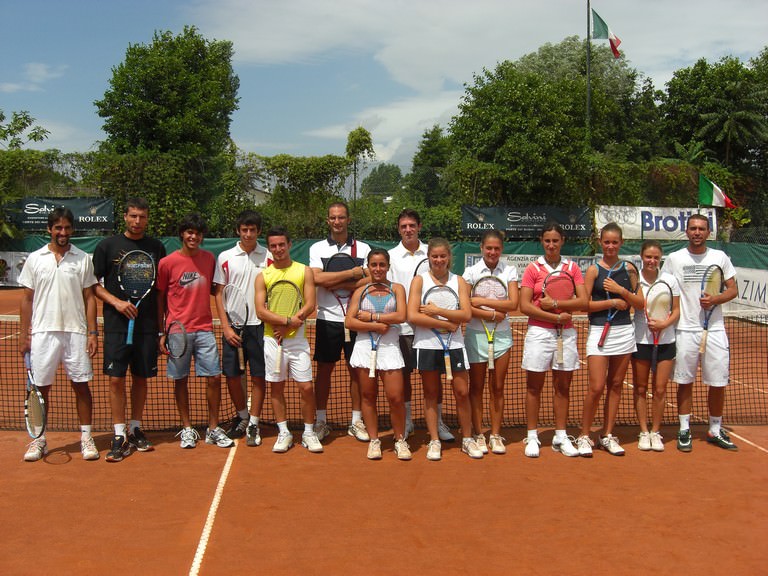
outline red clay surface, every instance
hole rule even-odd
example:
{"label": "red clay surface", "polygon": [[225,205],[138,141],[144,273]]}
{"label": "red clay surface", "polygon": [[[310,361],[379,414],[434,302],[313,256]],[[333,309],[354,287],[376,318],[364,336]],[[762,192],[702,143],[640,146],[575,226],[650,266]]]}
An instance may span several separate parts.
{"label": "red clay surface", "polygon": [[[384,459],[376,463],[365,459],[366,446],[336,431],[321,455],[296,447],[283,456],[271,453],[275,430],[267,428],[262,448],[238,447],[199,574],[214,575],[250,570],[267,574],[576,574],[723,573],[731,575],[765,573],[765,520],[768,504],[760,489],[768,480],[767,453],[742,442],[740,453],[729,453],[696,440],[692,454],[675,451],[672,430],[666,430],[666,453],[639,453],[631,441],[637,430],[619,430],[628,452],[622,459],[598,451],[592,460],[566,458],[549,450],[550,434],[544,434],[541,458],[524,458],[520,430],[506,431],[512,443],[508,454],[472,461],[455,446],[445,445],[443,462],[426,462],[422,432],[412,442],[414,461],[398,462],[391,450],[391,434],[383,435]],[[150,434],[158,450],[132,455],[121,463],[107,464],[103,458],[110,437],[97,436],[103,460],[83,462],[78,451],[77,433],[51,433],[51,453],[43,462],[27,463],[20,461],[27,439],[22,432],[0,432],[0,460],[4,473],[0,511],[3,518],[13,520],[0,545],[0,574],[103,574],[118,567],[121,573],[188,574],[228,450],[202,444],[190,451],[181,450],[171,434]],[[764,445],[768,438],[765,427],[736,430]]]}

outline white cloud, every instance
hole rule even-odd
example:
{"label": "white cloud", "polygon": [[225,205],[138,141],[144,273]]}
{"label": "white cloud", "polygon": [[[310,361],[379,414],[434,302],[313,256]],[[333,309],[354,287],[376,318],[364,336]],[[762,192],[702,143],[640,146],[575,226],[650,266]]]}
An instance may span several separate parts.
{"label": "white cloud", "polygon": [[34,62],[25,64],[25,76],[28,81],[35,85],[43,84],[49,80],[61,77],[63,76],[68,66],[64,65],[54,66],[42,63]]}
{"label": "white cloud", "polygon": [[[360,124],[372,132],[379,159],[402,159],[408,150],[412,155],[423,131],[436,123],[445,126],[459,103],[461,85],[473,83],[473,75],[504,60],[515,60],[547,43],[558,43],[568,36],[586,36],[586,3],[569,0],[549,0],[542,2],[495,0],[344,0],[335,2],[314,0],[199,0],[190,13],[194,21],[205,23],[201,30],[206,37],[231,40],[234,44],[236,65],[267,66],[332,62],[349,54],[370,59],[385,69],[393,84],[403,87],[390,103],[374,107],[363,101],[342,112],[343,122],[322,126],[322,119],[308,119],[306,125],[321,125],[305,132],[303,136],[344,142],[349,131]],[[677,69],[691,65],[702,57],[714,62],[729,53],[744,59],[757,54],[766,45],[765,24],[768,20],[768,2],[749,0],[674,0],[617,0],[593,6],[623,42],[621,49],[631,65],[661,88]],[[405,100],[403,93],[416,95]]]}
{"label": "white cloud", "polygon": [[461,91],[446,91],[433,96],[408,98],[396,101],[384,106],[368,107],[356,113],[349,123],[330,125],[306,131],[307,136],[345,141],[350,131],[360,125],[371,133],[378,161],[396,163],[403,166],[409,165],[414,151],[424,132],[430,129],[437,124],[444,128],[456,113]]}

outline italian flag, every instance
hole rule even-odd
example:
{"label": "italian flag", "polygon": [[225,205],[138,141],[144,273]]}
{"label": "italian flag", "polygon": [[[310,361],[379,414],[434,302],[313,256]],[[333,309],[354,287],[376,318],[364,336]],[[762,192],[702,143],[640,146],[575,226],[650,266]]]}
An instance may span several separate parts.
{"label": "italian flag", "polygon": [[606,23],[597,13],[593,8],[592,13],[593,35],[593,39],[605,39],[609,40],[610,47],[616,59],[621,55],[617,47],[621,44],[621,41],[610,29]]}
{"label": "italian flag", "polygon": [[699,174],[699,204],[705,206],[709,206],[729,208],[735,208],[736,206],[727,195],[725,195],[721,188],[716,185],[702,174]]}

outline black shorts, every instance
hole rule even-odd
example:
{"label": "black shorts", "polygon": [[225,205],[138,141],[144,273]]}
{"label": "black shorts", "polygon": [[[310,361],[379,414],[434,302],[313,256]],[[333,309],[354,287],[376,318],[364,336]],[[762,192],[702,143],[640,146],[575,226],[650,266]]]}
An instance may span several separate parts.
{"label": "black shorts", "polygon": [[[264,324],[257,325],[246,325],[243,330],[242,337],[244,358],[250,377],[265,378],[264,346]],[[240,376],[242,373],[239,366],[239,351],[232,347],[222,336],[222,371],[225,377],[231,377]]]}
{"label": "black shorts", "polygon": [[145,378],[156,377],[158,370],[158,338],[156,333],[135,333],[133,345],[126,344],[127,333],[121,333],[105,332],[103,340],[103,354],[104,358],[103,367],[104,374],[113,377],[125,378],[129,366],[132,375]]}
{"label": "black shorts", "polygon": [[341,350],[344,350],[345,358],[348,362],[351,357],[356,337],[356,332],[350,331],[350,342],[344,342],[344,324],[339,322],[333,322],[325,320],[317,319],[316,324],[315,350],[313,359],[318,362],[331,363],[335,363],[341,359]]}
{"label": "black shorts", "polygon": [[413,343],[414,337],[411,333],[410,335],[400,335],[399,340],[399,346],[404,360],[404,364],[403,370],[410,374],[414,370],[413,349]]}
{"label": "black shorts", "polygon": [[[421,349],[413,349],[412,354],[412,364],[420,371],[437,371],[442,374],[445,373],[445,367],[444,354],[443,350]],[[452,372],[461,372],[467,370],[465,351],[463,348],[449,350]]]}
{"label": "black shorts", "polygon": [[[670,360],[674,359],[676,356],[676,346],[675,342],[665,344],[658,344],[657,361]],[[653,344],[637,344],[637,351],[632,354],[633,359],[650,362],[652,357]]]}

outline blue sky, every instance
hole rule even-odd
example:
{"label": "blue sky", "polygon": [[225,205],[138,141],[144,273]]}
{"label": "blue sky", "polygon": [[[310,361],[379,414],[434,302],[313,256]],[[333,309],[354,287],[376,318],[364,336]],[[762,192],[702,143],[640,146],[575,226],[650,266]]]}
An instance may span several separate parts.
{"label": "blue sky", "polygon": [[[52,134],[40,147],[84,152],[104,137],[94,104],[108,87],[112,68],[123,61],[128,44],[150,44],[155,30],[179,33],[185,25],[195,25],[206,38],[233,41],[235,53],[234,68],[240,79],[240,108],[234,115],[230,133],[241,150],[265,155],[286,154],[301,155],[343,154],[348,132],[360,125],[372,133],[378,160],[399,164],[407,172],[422,133],[436,124],[446,126],[456,111],[465,83],[471,83],[473,74],[573,35],[586,35],[586,0],[187,0],[0,0],[0,108],[6,114],[25,109]],[[592,6],[622,40],[621,49],[631,65],[661,88],[678,68],[689,66],[702,57],[712,62],[728,54],[747,60],[767,46],[768,1],[758,0],[593,0]]]}

